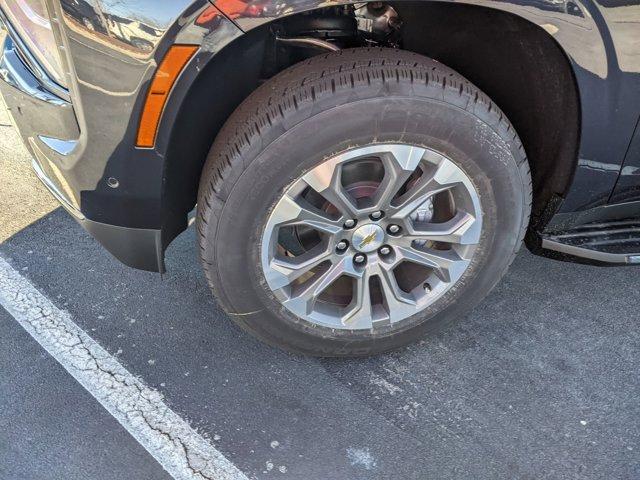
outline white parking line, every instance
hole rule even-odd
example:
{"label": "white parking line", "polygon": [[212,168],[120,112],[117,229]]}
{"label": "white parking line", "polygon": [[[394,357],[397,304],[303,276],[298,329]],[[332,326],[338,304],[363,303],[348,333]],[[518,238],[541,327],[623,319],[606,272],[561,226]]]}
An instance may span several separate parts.
{"label": "white parking line", "polygon": [[69,313],[58,308],[0,256],[0,303],[31,336],[55,358],[107,411],[176,479],[249,480],[246,476],[204,438],[191,428],[189,424],[167,406],[159,392],[149,387],[129,372],[112,356],[74,323]]}

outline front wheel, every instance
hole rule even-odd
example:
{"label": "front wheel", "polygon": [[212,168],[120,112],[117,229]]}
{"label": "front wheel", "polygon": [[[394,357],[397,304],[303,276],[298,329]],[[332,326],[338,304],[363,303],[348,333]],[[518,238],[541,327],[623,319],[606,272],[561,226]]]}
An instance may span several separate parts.
{"label": "front wheel", "polygon": [[459,317],[480,301],[502,277],[522,242],[531,206],[531,182],[528,164],[521,143],[506,117],[484,94],[457,73],[431,59],[411,53],[385,49],[353,49],[319,56],[284,71],[252,93],[231,117],[215,141],[203,171],[199,194],[197,223],[202,260],[210,286],[222,306],[240,326],[265,341],[291,351],[324,356],[368,355],[402,346]]}

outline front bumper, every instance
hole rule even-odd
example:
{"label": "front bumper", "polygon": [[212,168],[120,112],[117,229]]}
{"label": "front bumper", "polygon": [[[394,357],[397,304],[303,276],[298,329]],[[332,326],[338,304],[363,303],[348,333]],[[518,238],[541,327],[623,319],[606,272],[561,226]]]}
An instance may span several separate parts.
{"label": "front bumper", "polygon": [[59,87],[40,70],[36,62],[0,10],[0,91],[13,122],[32,156],[32,162],[35,173],[67,211],[118,260],[131,267],[152,271],[164,271],[161,236],[161,229],[145,228],[134,228],[106,223],[89,218],[82,208],[82,197],[85,193],[72,173],[82,159],[83,145],[83,136],[69,93]]}
{"label": "front bumper", "polygon": [[78,124],[71,104],[62,92],[53,93],[31,67],[35,61],[17,35],[0,12],[0,81],[0,91],[8,108],[11,118],[33,156],[34,167],[38,175],[57,198],[77,217],[81,216],[72,196],[65,193],[64,180],[56,177],[54,167],[45,154],[48,145],[58,146],[62,155],[79,136]]}

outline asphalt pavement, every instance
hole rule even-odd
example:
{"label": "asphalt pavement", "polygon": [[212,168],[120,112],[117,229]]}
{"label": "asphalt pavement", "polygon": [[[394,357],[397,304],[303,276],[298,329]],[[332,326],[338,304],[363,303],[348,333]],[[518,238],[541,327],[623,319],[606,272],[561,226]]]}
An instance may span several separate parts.
{"label": "asphalt pavement", "polygon": [[[452,328],[403,350],[372,358],[353,360],[321,360],[289,355],[257,342],[236,328],[211,297],[198,262],[193,228],[181,235],[168,250],[166,277],[123,267],[53,203],[26,166],[28,158],[10,127],[0,127],[0,256],[58,307],[69,313],[75,323],[131,372],[164,395],[164,401],[250,478],[335,479],[640,479],[640,332],[638,309],[640,277],[634,268],[601,268],[560,263],[521,252],[506,277],[478,308]],[[7,313],[0,308],[0,479],[169,478],[153,457]]]}

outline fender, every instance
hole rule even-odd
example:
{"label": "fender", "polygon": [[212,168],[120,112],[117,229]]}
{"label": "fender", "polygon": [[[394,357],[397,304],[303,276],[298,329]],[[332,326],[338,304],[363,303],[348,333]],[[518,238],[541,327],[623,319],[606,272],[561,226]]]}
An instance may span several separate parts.
{"label": "fender", "polygon": [[[205,0],[164,0],[162,9],[155,9],[153,16],[132,7],[123,12],[121,2],[106,0],[97,5],[83,0],[46,0],[53,19],[54,33],[64,53],[63,61],[70,72],[68,95],[77,126],[73,135],[61,132],[48,138],[28,133],[24,141],[46,173],[40,178],[55,179],[56,184],[49,187],[77,220],[115,256],[128,266],[152,271],[164,271],[163,251],[166,245],[162,235],[163,224],[162,197],[166,149],[169,136],[163,136],[154,149],[135,148],[135,139],[142,107],[150,81],[170,46],[179,42],[201,45],[201,53],[193,59],[183,78],[183,85],[190,85],[203,65],[223,44],[243,32]],[[167,132],[186,90],[176,89],[175,101],[167,106],[162,127]],[[219,17],[209,25],[215,25],[214,33],[198,24],[198,17],[213,8]]]}
{"label": "fender", "polygon": [[[54,143],[33,139],[34,144],[48,159],[53,169],[65,173],[63,190],[81,218],[118,226],[143,229],[158,229],[161,223],[159,204],[160,193],[163,159],[160,151],[134,149],[139,114],[149,81],[169,46],[173,43],[188,18],[209,4],[204,0],[174,0],[165,3],[171,6],[157,11],[152,25],[140,18],[123,19],[118,7],[118,2],[105,1],[95,8],[88,3],[71,0],[55,0],[52,9],[60,20],[54,24],[66,55],[66,61],[71,71],[69,93],[79,128],[79,137],[65,139],[65,149],[57,149]],[[144,43],[137,38],[144,35]]]}

